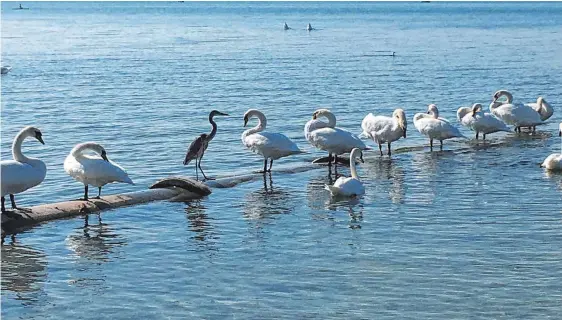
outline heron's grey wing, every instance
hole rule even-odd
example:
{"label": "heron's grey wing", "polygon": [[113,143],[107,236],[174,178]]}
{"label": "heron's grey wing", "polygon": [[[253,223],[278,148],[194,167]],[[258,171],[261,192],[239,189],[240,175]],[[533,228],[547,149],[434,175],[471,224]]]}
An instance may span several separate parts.
{"label": "heron's grey wing", "polygon": [[190,161],[196,158],[200,149],[203,145],[203,138],[200,136],[194,140],[190,145],[187,151],[185,159],[183,163],[185,165],[189,164]]}

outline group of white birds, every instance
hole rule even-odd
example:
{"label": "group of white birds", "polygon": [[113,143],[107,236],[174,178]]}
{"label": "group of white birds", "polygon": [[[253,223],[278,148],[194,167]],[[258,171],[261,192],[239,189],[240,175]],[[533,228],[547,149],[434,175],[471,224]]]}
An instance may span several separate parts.
{"label": "group of white birds", "polygon": [[[349,161],[351,177],[339,177],[333,185],[325,185],[333,196],[355,197],[364,194],[365,189],[356,172],[356,160],[363,162],[363,150],[369,149],[359,137],[347,130],[336,127],[336,116],[327,109],[318,109],[312,115],[312,119],[304,125],[304,135],[307,141],[316,148],[328,152],[328,165],[337,165],[339,155],[350,153]],[[487,134],[502,131],[511,131],[506,125],[513,125],[516,132],[520,132],[523,126],[534,132],[536,127],[552,116],[553,108],[540,96],[536,103],[522,104],[514,103],[512,95],[506,89],[495,92],[490,108],[491,113],[484,113],[481,104],[476,103],[471,107],[462,107],[458,109],[457,116],[460,123],[476,133],[476,140],[482,132],[484,140]],[[114,182],[133,183],[123,168],[107,158],[106,150],[99,144],[92,142],[75,145],[64,161],[64,169],[74,179],[84,184],[84,200],[88,200],[88,185],[98,187],[98,199],[104,185]],[[29,126],[21,130],[15,138],[12,147],[13,160],[1,160],[1,196],[2,212],[5,212],[5,196],[10,195],[12,208],[17,209],[14,195],[38,185],[45,179],[47,168],[42,160],[25,157],[20,149],[25,138],[32,137],[44,144],[41,131],[34,127]],[[263,172],[271,172],[273,161],[285,157],[304,152],[284,134],[265,132],[267,121],[265,116],[260,110],[250,109],[244,115],[244,127],[253,118],[257,118],[258,124],[254,127],[244,131],[241,137],[244,146],[264,158]],[[407,135],[407,122],[404,110],[396,109],[390,117],[369,113],[362,121],[363,136],[372,139],[379,147],[382,156],[382,145],[386,143],[388,147],[388,155],[391,156],[391,143]],[[419,132],[429,138],[432,149],[434,140],[439,140],[442,149],[444,140],[457,137],[465,138],[458,129],[447,120],[440,117],[436,105],[430,104],[426,113],[416,113],[413,118],[414,125]],[[214,128],[210,134],[203,134],[190,145],[184,164],[193,159],[199,160],[195,165],[200,169],[201,159],[211,139],[216,135],[216,125],[213,120],[214,115],[228,115],[214,110],[208,117]],[[562,170],[562,154],[554,153],[545,159],[542,166],[550,170]],[[558,133],[562,137],[562,122]],[[500,101],[500,97],[505,97],[506,101]],[[320,119],[325,118],[327,122]]]}

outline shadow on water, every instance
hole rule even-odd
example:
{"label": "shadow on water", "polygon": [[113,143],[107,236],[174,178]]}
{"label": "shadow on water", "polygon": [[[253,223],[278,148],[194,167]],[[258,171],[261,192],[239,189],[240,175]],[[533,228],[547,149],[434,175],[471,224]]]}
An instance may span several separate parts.
{"label": "shadow on water", "polygon": [[126,245],[126,241],[112,230],[108,224],[102,222],[100,215],[96,215],[92,215],[97,223],[91,225],[89,215],[85,216],[84,225],[76,229],[76,233],[68,236],[66,239],[66,247],[74,253],[77,257],[100,262],[107,262],[111,260],[111,255],[116,253],[116,248]]}
{"label": "shadow on water", "polygon": [[16,241],[12,241],[11,243],[2,245],[1,250],[1,289],[15,293],[17,300],[29,302],[37,301],[36,294],[41,291],[43,284],[47,276],[46,268],[47,264],[46,254],[31,247],[20,244]]}
{"label": "shadow on water", "polygon": [[215,242],[218,238],[214,231],[214,228],[211,222],[214,218],[209,217],[206,212],[206,207],[202,204],[201,200],[194,200],[186,203],[185,211],[189,229],[193,235],[189,238],[194,240],[197,247],[205,251],[211,250],[212,251],[216,251],[219,249],[214,246]]}

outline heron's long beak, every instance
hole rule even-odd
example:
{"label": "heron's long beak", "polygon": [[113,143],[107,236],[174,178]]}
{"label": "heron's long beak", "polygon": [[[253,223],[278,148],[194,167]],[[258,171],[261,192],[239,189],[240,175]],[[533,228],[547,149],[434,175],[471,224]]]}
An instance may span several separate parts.
{"label": "heron's long beak", "polygon": [[229,114],[225,113],[219,112],[219,115],[225,116],[229,116]]}
{"label": "heron's long beak", "polygon": [[36,138],[40,143],[44,145],[45,144],[42,138],[42,136],[36,136]]}

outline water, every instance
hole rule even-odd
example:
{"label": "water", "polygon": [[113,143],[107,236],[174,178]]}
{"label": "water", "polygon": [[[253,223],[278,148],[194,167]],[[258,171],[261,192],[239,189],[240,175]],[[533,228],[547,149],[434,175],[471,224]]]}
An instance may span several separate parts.
{"label": "water", "polygon": [[[321,155],[304,141],[303,126],[317,107],[330,107],[338,117],[338,125],[359,133],[361,120],[367,112],[390,114],[395,107],[405,108],[409,123],[408,138],[395,143],[392,161],[370,152],[359,169],[368,193],[359,201],[331,201],[322,184],[330,182],[325,168],[289,175],[274,173],[270,178],[215,191],[209,198],[188,203],[157,202],[83,217],[47,223],[17,235],[2,246],[2,316],[7,319],[120,318],[290,318],[463,318],[534,319],[557,318],[562,311],[560,284],[562,277],[561,175],[546,173],[538,166],[547,155],[561,148],[556,131],[560,119],[562,58],[561,54],[562,6],[558,3],[145,3],[24,3],[30,10],[12,10],[18,3],[2,2],[2,64],[14,66],[2,79],[1,158],[9,158],[12,138],[25,125],[34,124],[43,131],[46,146],[30,140],[24,144],[24,153],[45,160],[49,169],[44,183],[16,197],[21,206],[74,199],[82,195],[82,186],[63,173],[62,162],[74,144],[90,140],[104,144],[110,158],[124,166],[137,185],[106,185],[105,194],[141,190],[159,178],[174,174],[193,174],[193,167],[182,167],[184,151],[194,137],[211,129],[205,118],[212,108],[230,113],[232,117],[218,119],[219,130],[202,163],[208,175],[217,176],[260,169],[260,159],[241,147],[242,115],[248,108],[260,108],[268,117],[268,129],[285,133],[309,153],[277,161],[274,167],[298,165]],[[413,128],[412,114],[425,111],[428,103],[437,103],[443,117],[454,120],[457,107],[479,102],[487,105],[496,89],[509,88],[517,101],[532,102],[540,93],[555,107],[554,117],[533,136],[500,133],[488,136],[489,144],[446,140],[444,152],[428,152],[427,141]],[[378,51],[396,51],[396,57],[380,56]],[[308,33],[304,29],[308,21],[318,30]],[[294,30],[282,31],[285,20]]]}

